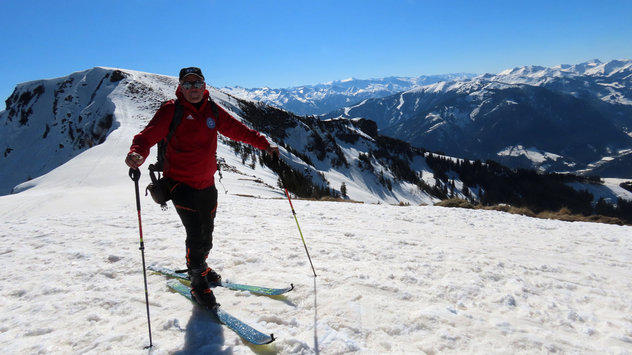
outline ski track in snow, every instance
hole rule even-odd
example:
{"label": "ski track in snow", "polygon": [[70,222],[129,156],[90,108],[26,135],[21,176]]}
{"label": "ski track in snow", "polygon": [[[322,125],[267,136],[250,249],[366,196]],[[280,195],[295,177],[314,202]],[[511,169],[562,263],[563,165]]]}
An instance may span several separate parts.
{"label": "ski track in snow", "polygon": [[[283,297],[270,298],[222,289],[214,291],[225,309],[260,330],[274,333],[279,340],[268,346],[250,346],[177,294],[168,292],[164,276],[148,273],[148,281],[154,354],[191,353],[243,354],[444,353],[632,353],[632,288],[630,227],[542,220],[490,211],[306,201],[292,201],[319,277],[314,279],[287,200],[250,198],[221,193],[211,263],[227,280],[269,286],[285,286],[292,282],[297,288]],[[0,225],[0,261],[7,271],[0,276],[0,347],[9,354],[147,353],[148,337],[138,230],[132,184],[129,196],[120,196],[119,203],[106,208],[3,219]],[[144,198],[142,213],[147,263],[180,268],[184,265],[184,232],[172,207],[165,213]],[[13,196],[0,199],[0,207],[6,211]]]}

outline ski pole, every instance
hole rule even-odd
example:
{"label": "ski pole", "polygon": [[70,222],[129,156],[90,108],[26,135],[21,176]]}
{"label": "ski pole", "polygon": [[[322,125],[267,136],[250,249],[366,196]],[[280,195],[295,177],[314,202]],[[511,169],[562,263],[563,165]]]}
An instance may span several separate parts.
{"label": "ski pole", "polygon": [[293,207],[288,190],[284,186],[286,196],[287,196],[290,206],[300,234],[306,252],[312,269],[315,277],[317,276],[308,249],[299,224],[298,220],[296,216],[296,213]]}
{"label": "ski pole", "polygon": [[148,290],[146,272],[145,258],[144,251],[144,245],[142,229],[141,214],[141,210],[139,188],[139,181],[141,173],[139,169],[130,168],[129,173],[130,178],[134,181],[135,187],[136,204],[137,208],[139,228],[140,240],[140,248],[141,252],[144,282],[145,295],[147,315],[149,336],[149,346],[146,348],[151,348],[153,345],[152,341],[151,328],[149,305],[148,294]]}

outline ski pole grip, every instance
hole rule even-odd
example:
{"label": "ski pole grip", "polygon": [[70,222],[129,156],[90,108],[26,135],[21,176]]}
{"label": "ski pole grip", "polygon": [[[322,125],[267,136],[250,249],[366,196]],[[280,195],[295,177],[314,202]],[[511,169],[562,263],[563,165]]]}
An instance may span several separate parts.
{"label": "ski pole grip", "polygon": [[139,181],[141,174],[140,170],[137,168],[130,168],[129,171],[129,175],[132,180],[136,182],[137,181]]}

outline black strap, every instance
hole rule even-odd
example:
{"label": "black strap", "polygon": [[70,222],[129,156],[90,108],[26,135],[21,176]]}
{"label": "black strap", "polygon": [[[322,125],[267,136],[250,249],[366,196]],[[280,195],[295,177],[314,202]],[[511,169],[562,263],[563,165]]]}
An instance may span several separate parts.
{"label": "black strap", "polygon": [[218,119],[218,107],[216,103],[209,97],[209,104],[211,105],[211,109],[216,120]]}
{"label": "black strap", "polygon": [[[182,119],[184,109],[183,105],[178,101],[180,100],[175,100],[174,114],[170,124],[169,131],[166,137],[158,143],[157,152],[157,160],[155,164],[149,165],[150,176],[152,177],[152,181],[156,183],[155,175],[152,173],[163,171],[166,152],[167,146],[169,142],[173,136]],[[158,180],[160,177],[159,173]]]}
{"label": "black strap", "polygon": [[175,131],[181,122],[183,114],[184,109],[183,105],[178,101],[180,100],[176,100],[175,103],[174,115],[171,123],[169,132],[166,137],[165,146],[167,146],[169,142],[175,133]]}

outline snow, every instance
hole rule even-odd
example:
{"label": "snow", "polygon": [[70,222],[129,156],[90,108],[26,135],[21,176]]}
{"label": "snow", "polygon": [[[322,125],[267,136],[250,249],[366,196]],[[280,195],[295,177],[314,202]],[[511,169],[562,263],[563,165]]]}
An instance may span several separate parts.
{"label": "snow", "polygon": [[[0,262],[6,271],[0,275],[0,348],[7,354],[166,354],[178,353],[237,354],[275,354],[599,353],[632,354],[632,227],[536,219],[499,212],[423,206],[293,200],[294,209],[318,276],[314,278],[290,207],[273,173],[257,165],[253,170],[242,166],[239,157],[222,144],[218,155],[240,171],[223,171],[223,180],[218,179],[219,205],[210,264],[228,280],[278,288],[293,283],[296,289],[285,296],[271,298],[216,288],[216,296],[226,310],[258,329],[276,334],[277,340],[269,346],[250,346],[180,295],[169,292],[163,275],[147,274],[153,345],[151,350],[144,349],[149,343],[137,215],[133,185],[123,161],[133,135],[142,128],[144,113],[115,90],[110,95],[119,125],[102,145],[90,148],[47,174],[21,185],[17,194],[0,197]],[[146,264],[180,268],[184,266],[184,231],[172,206],[164,213],[149,197],[141,196]],[[144,166],[140,183],[141,194],[149,179]]]}
{"label": "snow", "polygon": [[[631,353],[632,347],[630,260],[631,254],[630,227],[542,220],[495,212],[412,206],[407,207],[294,200],[294,206],[319,277],[314,279],[286,199],[238,197],[240,181],[224,178],[230,193],[221,195],[211,263],[228,279],[278,287],[292,282],[297,288],[285,297],[269,298],[221,289],[214,291],[225,308],[257,328],[274,333],[278,340],[267,347],[249,347],[229,330],[220,326],[181,296],[168,292],[164,276],[149,274],[148,279],[154,354],[196,351],[248,354],[267,348],[279,354],[404,353],[513,353],[518,352]],[[132,182],[118,175],[118,190],[104,196],[98,207],[73,203],[94,191],[79,186],[66,195],[55,189],[36,188],[0,199],[3,215],[1,225],[0,259],[9,272],[0,276],[2,289],[0,345],[8,353],[147,353],[142,347],[148,345],[143,285]],[[144,197],[142,209],[147,263],[168,266],[183,265],[183,231],[173,209],[165,213]],[[45,195],[51,206],[16,212],[16,201],[39,201]]]}
{"label": "snow", "polygon": [[622,198],[626,200],[632,200],[632,193],[620,186],[621,183],[629,181],[625,179],[611,178],[605,178],[603,184],[576,183],[569,183],[570,186],[577,190],[586,190],[594,196],[598,196],[607,202],[613,204],[617,204],[619,198]]}
{"label": "snow", "polygon": [[526,148],[521,145],[507,147],[497,153],[498,156],[509,156],[513,157],[524,156],[531,161],[539,163],[542,163],[548,160],[557,160],[562,157],[554,153],[546,152],[542,151],[534,147]]}

